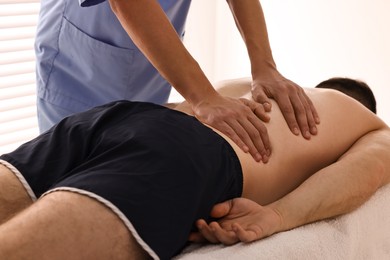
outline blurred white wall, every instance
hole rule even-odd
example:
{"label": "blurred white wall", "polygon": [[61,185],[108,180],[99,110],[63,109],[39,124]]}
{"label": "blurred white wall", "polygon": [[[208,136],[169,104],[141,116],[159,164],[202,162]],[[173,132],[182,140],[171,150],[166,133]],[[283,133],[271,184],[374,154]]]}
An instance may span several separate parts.
{"label": "blurred white wall", "polygon": [[[378,114],[390,125],[390,57],[390,0],[384,0],[277,0],[261,0],[266,19],[269,34],[274,57],[280,72],[288,78],[305,87],[311,87],[323,80],[335,76],[339,76],[357,78],[367,82],[372,88],[377,98],[378,106]],[[225,79],[250,76],[250,68],[245,47],[236,28],[226,1],[220,0],[193,0],[187,24],[185,43],[188,48],[212,82]],[[178,101],[181,97],[174,93],[171,98]]]}

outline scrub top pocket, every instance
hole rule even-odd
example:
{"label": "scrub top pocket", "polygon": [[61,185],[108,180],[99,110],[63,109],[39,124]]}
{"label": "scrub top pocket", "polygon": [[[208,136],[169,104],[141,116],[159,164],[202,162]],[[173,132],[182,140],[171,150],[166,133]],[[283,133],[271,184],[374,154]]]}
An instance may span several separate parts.
{"label": "scrub top pocket", "polygon": [[[83,110],[87,108],[109,102],[114,100],[123,99],[129,87],[132,75],[133,65],[134,50],[130,49],[119,48],[94,39],[80,30],[64,17],[59,37],[58,44],[58,52],[53,64],[52,70],[48,80],[46,100],[58,105],[65,104],[66,107],[71,106],[79,106],[78,110]],[[62,89],[66,89],[66,92],[61,92]]]}

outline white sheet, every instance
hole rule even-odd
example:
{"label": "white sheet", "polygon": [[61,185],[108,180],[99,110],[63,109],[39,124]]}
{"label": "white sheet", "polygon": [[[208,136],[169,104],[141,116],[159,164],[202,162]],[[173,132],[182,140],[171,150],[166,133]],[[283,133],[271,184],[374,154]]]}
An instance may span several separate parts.
{"label": "white sheet", "polygon": [[366,260],[384,260],[390,259],[390,184],[376,192],[373,197],[359,208],[348,214],[334,218],[310,224],[285,232],[280,233],[262,240],[247,244],[237,244],[233,246],[227,247],[220,245],[208,245],[202,246],[196,245],[192,245],[185,249],[183,253],[174,259],[179,260],[192,260],[197,259],[208,260],[225,259],[223,260],[280,259],[296,260],[309,259],[326,259],[333,260],[337,259]]}

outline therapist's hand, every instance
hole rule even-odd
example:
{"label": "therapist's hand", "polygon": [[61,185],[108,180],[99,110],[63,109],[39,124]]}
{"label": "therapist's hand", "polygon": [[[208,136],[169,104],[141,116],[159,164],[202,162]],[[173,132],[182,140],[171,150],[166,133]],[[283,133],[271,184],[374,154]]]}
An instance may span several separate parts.
{"label": "therapist's hand", "polygon": [[245,152],[249,152],[256,161],[260,161],[267,162],[271,152],[271,148],[267,130],[263,122],[269,121],[269,116],[265,111],[263,106],[258,103],[245,99],[234,99],[215,95],[205,99],[201,102],[192,108],[196,117],[202,122],[213,127],[226,135],[230,138]]}
{"label": "therapist's hand", "polygon": [[295,83],[283,77],[278,71],[274,70],[272,72],[253,78],[252,87],[252,95],[254,100],[264,105],[265,111],[271,111],[271,105],[270,98],[274,99],[278,104],[285,119],[291,131],[297,136],[301,132],[304,138],[310,139],[311,135],[317,135],[317,128],[316,126],[320,121],[318,114],[313,104],[302,88]]}
{"label": "therapist's hand", "polygon": [[210,216],[218,220],[208,223],[202,219],[197,220],[196,225],[198,232],[191,233],[188,240],[192,242],[201,242],[222,243],[226,245],[231,245],[240,242],[252,242],[264,238],[282,230],[282,219],[276,210],[266,206],[262,206],[251,200],[243,198],[238,198],[229,200],[214,206],[210,214]]}

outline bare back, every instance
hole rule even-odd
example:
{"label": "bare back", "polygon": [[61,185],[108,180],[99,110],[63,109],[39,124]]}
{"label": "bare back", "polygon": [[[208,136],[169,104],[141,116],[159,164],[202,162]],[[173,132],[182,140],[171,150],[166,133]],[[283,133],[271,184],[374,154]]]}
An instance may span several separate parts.
{"label": "bare back", "polygon": [[[358,102],[337,91],[321,89],[305,89],[314,104],[320,116],[321,122],[318,126],[318,134],[307,140],[300,136],[293,135],[289,129],[276,103],[273,102],[270,114],[271,120],[266,124],[272,147],[272,154],[267,164],[255,162],[250,154],[245,153],[234,143],[221,133],[214,129],[231,144],[240,160],[244,176],[244,185],[243,196],[264,205],[273,202],[293,190],[314,173],[338,160],[360,137],[369,132],[385,126],[383,122]],[[220,89],[221,94],[233,97],[250,97],[250,80],[237,80],[222,83]],[[189,107],[184,104],[177,107],[178,110],[189,113]]]}

